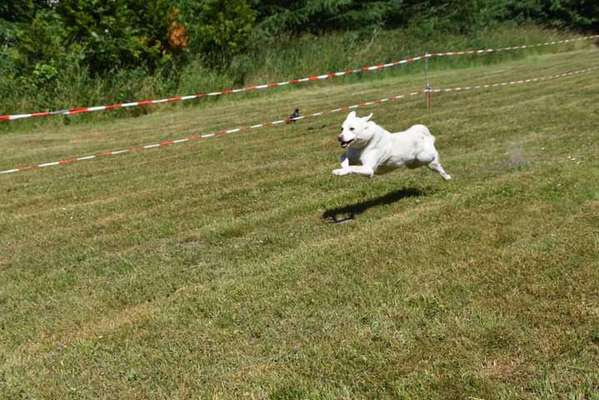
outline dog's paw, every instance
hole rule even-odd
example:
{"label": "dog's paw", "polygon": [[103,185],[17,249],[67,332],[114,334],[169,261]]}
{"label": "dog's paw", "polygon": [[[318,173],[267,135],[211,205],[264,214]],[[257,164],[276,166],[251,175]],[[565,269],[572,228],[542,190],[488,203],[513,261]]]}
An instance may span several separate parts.
{"label": "dog's paw", "polygon": [[349,173],[349,170],[345,169],[336,169],[332,171],[333,175],[337,176],[341,176],[346,175]]}

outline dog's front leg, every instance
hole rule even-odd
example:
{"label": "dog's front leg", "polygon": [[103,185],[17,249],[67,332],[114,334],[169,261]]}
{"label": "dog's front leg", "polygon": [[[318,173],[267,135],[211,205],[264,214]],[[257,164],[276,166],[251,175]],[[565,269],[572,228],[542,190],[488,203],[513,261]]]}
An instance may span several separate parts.
{"label": "dog's front leg", "polygon": [[348,153],[346,153],[342,155],[340,161],[341,161],[341,165],[342,169],[348,169],[349,167],[349,158],[347,154]]}
{"label": "dog's front leg", "polygon": [[371,177],[374,175],[374,169],[368,166],[363,165],[361,166],[348,166],[347,168],[337,169],[333,171],[333,175],[342,176],[350,174],[356,174]]}
{"label": "dog's front leg", "polygon": [[333,172],[334,175],[340,176],[345,175],[350,173],[349,168],[349,158],[346,152],[340,158],[341,168],[339,169],[335,169]]}
{"label": "dog's front leg", "polygon": [[367,165],[363,165],[361,166],[349,166],[348,168],[350,172],[350,173],[354,174],[363,175],[369,177],[373,177],[374,173],[374,169],[371,167]]}

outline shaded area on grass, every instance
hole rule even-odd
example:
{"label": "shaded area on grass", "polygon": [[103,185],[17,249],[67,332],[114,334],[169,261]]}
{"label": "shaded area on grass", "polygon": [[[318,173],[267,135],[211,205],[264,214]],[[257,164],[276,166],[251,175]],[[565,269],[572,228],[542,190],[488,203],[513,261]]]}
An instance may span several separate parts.
{"label": "shaded area on grass", "polygon": [[322,218],[326,221],[332,223],[341,223],[348,222],[355,219],[356,216],[363,213],[369,209],[375,207],[392,204],[405,198],[422,196],[426,194],[424,191],[416,188],[409,188],[391,192],[390,192],[385,195],[341,207],[330,209],[323,213]]}

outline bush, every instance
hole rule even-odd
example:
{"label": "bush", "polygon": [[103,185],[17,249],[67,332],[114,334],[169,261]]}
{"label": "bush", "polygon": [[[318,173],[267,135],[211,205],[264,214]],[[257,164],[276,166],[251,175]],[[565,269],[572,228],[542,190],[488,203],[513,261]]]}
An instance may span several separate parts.
{"label": "bush", "polygon": [[192,38],[191,49],[195,52],[201,54],[207,64],[212,67],[222,68],[228,66],[234,56],[248,50],[251,46],[253,41],[252,33],[255,27],[256,14],[246,0],[205,0],[200,2],[194,1],[182,2],[182,10]]}
{"label": "bush", "polygon": [[41,9],[35,15],[30,23],[22,26],[17,32],[18,54],[16,58],[16,62],[23,74],[31,74],[38,63],[41,63],[58,67],[66,57],[67,50],[65,49],[64,42],[66,38],[66,32],[59,16],[51,10]]}
{"label": "bush", "polygon": [[116,69],[146,67],[152,70],[160,66],[164,60],[168,47],[168,24],[169,6],[167,0],[61,0],[57,8],[67,32],[66,43],[67,47],[82,43],[84,60],[93,74],[99,74]]}

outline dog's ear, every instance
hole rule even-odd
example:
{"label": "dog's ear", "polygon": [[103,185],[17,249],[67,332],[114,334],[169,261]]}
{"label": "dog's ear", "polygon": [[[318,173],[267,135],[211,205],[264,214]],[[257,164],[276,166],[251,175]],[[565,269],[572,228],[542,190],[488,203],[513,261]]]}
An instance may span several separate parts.
{"label": "dog's ear", "polygon": [[369,121],[373,115],[373,113],[369,113],[371,114],[365,117],[363,117],[364,122],[365,121]]}
{"label": "dog's ear", "polygon": [[351,111],[348,115],[347,118],[352,118],[350,119],[356,118],[356,113],[355,111]]}

